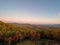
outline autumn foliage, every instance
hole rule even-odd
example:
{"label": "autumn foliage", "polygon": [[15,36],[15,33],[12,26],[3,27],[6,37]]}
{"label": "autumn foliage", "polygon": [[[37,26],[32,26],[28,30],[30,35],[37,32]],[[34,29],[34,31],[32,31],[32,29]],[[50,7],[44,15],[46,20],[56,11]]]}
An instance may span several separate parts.
{"label": "autumn foliage", "polygon": [[[46,30],[45,28],[45,30],[41,29],[37,30],[34,30],[30,27],[18,26],[11,24],[5,23],[0,21],[0,41],[3,42],[7,42],[9,44],[14,43],[21,42],[25,39],[27,38],[28,40],[28,38],[33,41],[34,40],[39,40],[43,38],[46,39],[56,40],[60,41],[60,28],[50,30]],[[36,27],[35,26],[35,28],[36,28]],[[40,26],[40,28],[41,28],[41,27]]]}

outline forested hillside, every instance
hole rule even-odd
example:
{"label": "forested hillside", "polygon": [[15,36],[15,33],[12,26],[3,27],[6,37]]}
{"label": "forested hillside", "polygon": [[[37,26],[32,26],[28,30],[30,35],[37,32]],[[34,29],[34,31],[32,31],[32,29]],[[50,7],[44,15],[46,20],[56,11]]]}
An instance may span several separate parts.
{"label": "forested hillside", "polygon": [[52,27],[43,26],[31,25],[30,24],[26,25],[20,25],[18,26],[13,24],[7,23],[3,23],[5,22],[0,21],[0,45],[5,45],[3,44],[10,45],[8,44],[12,45],[16,44],[15,43],[24,41],[26,39],[31,40],[31,41],[45,39],[54,40],[60,42],[60,28]]}

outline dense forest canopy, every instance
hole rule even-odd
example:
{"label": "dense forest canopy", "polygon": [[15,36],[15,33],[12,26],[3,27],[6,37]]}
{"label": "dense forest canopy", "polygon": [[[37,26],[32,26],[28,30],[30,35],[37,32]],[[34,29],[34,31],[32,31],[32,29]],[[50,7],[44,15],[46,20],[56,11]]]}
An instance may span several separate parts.
{"label": "dense forest canopy", "polygon": [[36,25],[32,25],[28,24],[22,25],[20,24],[19,26],[11,23],[5,23],[1,21],[0,22],[0,40],[2,40],[8,42],[16,42],[16,40],[19,41],[17,40],[21,41],[25,39],[26,38],[30,38],[32,40],[36,39],[39,40],[43,38],[44,39],[48,39],[60,41],[60,28],[54,27],[42,26]]}

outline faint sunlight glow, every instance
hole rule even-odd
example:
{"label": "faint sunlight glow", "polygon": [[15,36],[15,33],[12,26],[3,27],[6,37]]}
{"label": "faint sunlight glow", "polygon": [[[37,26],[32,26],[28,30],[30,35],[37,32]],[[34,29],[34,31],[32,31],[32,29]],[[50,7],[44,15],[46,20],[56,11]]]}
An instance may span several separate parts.
{"label": "faint sunlight glow", "polygon": [[4,17],[0,19],[4,22],[17,23],[23,23],[36,24],[60,24],[60,20],[59,22],[60,19],[50,19],[46,20],[42,19],[38,20],[30,19],[22,19],[18,18],[14,17],[16,18],[8,17]]}

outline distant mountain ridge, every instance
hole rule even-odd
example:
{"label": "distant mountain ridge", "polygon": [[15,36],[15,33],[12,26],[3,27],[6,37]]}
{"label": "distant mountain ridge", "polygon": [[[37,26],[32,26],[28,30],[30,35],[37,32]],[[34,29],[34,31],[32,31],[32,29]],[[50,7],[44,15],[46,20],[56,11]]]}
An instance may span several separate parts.
{"label": "distant mountain ridge", "polygon": [[19,28],[17,27],[22,28],[25,30],[28,30],[26,29],[31,30],[60,30],[60,24],[54,24],[56,25],[48,24],[33,24],[21,23],[8,23],[0,22],[0,24],[3,28],[3,26],[7,26],[8,27],[9,25],[9,29],[11,26],[11,28],[15,27]]}
{"label": "distant mountain ridge", "polygon": [[60,27],[60,24],[46,24],[42,26],[47,26],[52,27],[50,26],[55,27]]}
{"label": "distant mountain ridge", "polygon": [[59,27],[60,29],[60,24],[35,24],[23,23],[9,23],[11,24],[18,25],[16,26],[25,25],[30,25],[39,26],[43,26],[54,27]]}

